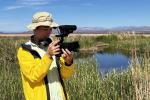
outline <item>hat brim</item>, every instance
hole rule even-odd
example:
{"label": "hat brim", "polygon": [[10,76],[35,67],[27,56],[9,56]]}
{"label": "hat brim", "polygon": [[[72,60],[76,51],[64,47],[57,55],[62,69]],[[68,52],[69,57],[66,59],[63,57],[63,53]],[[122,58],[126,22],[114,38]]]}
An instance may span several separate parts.
{"label": "hat brim", "polygon": [[29,30],[34,30],[39,26],[48,26],[52,28],[54,27],[58,27],[60,25],[54,22],[44,21],[46,22],[41,22],[29,24],[27,27]]}

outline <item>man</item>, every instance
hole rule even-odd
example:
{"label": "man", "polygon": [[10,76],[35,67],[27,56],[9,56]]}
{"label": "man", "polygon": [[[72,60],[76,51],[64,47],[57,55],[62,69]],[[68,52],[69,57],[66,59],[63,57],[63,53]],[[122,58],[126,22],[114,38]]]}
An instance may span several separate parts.
{"label": "man", "polygon": [[54,27],[58,27],[58,24],[55,23],[52,18],[52,15],[47,12],[39,12],[34,15],[32,19],[32,23],[30,25],[26,26],[35,33],[34,34],[28,42],[24,44],[21,45],[23,46],[19,48],[17,56],[19,61],[22,79],[23,87],[24,92],[26,100],[65,100],[67,99],[63,86],[62,79],[66,79],[70,77],[73,73],[74,69],[73,58],[72,54],[69,50],[65,49],[66,50],[62,49],[63,53],[61,58],[60,56],[60,60],[59,62],[60,66],[57,66],[56,60],[56,56],[54,55],[60,54],[60,49],[58,44],[59,40],[53,41],[49,38],[49,37],[52,32],[52,28]]}

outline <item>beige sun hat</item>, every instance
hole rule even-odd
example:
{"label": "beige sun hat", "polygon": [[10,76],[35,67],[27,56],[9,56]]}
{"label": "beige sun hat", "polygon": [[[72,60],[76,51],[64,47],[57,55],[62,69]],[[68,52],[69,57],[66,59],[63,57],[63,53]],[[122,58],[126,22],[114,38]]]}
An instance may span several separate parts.
{"label": "beige sun hat", "polygon": [[53,15],[47,12],[38,12],[34,14],[32,18],[32,23],[27,26],[27,27],[29,30],[33,30],[37,28],[35,27],[41,26],[45,26],[54,27],[58,27],[59,25],[53,21],[52,16]]}

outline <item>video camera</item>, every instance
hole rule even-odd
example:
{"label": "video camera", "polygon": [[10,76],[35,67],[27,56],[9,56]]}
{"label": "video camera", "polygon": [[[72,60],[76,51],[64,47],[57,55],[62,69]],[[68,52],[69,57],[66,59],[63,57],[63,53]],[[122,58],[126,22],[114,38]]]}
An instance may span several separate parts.
{"label": "video camera", "polygon": [[[74,33],[72,32],[74,31],[78,28],[77,27],[76,25],[61,25],[56,28],[54,29],[57,29],[58,33],[59,34],[54,35],[59,38],[60,42],[59,41],[60,49],[64,48],[62,49],[66,49],[66,48],[70,51],[78,52],[80,47],[79,42],[78,41],[68,42],[64,42],[64,37],[67,37],[70,33]],[[61,50],[61,54],[55,56],[60,57],[62,53],[62,52]]]}

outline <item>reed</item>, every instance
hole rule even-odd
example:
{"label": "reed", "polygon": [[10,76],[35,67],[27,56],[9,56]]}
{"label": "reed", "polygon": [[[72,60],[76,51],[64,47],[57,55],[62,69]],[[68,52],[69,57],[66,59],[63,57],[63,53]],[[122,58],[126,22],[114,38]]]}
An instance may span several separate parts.
{"label": "reed", "polygon": [[[68,38],[66,41],[78,40],[81,44],[81,48],[88,48],[97,45],[97,43],[107,43],[111,46],[118,48],[125,49],[129,50],[132,56],[132,61],[129,67],[124,71],[120,73],[116,72],[115,68],[112,72],[107,73],[109,74],[103,75],[99,74],[99,71],[96,64],[95,57],[94,55],[90,55],[89,57],[83,58],[76,58],[74,61],[76,65],[76,69],[74,74],[70,79],[65,81],[66,89],[68,93],[70,96],[71,100],[149,100],[150,98],[150,49],[149,44],[150,46],[150,40],[148,37],[138,36],[119,35],[113,34],[115,35],[102,36],[98,36],[94,37],[94,36],[89,37],[85,36],[84,37],[80,36],[72,37]],[[20,71],[19,66],[16,55],[20,44],[26,42],[28,38],[0,38],[0,94],[0,100],[25,100],[23,92]],[[139,54],[138,50],[145,51]],[[139,57],[140,61],[137,60],[137,55],[139,55]]]}

